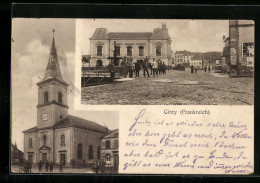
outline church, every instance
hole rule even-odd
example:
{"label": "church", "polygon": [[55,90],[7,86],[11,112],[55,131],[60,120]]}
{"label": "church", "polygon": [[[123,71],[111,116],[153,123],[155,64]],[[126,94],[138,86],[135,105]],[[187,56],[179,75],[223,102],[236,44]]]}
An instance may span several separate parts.
{"label": "church", "polygon": [[110,130],[94,122],[90,121],[74,116],[68,114],[67,91],[68,84],[63,79],[60,70],[54,38],[53,39],[50,54],[44,78],[39,82],[37,83],[38,87],[37,123],[37,126],[23,131],[24,135],[24,155],[25,159],[32,163],[37,163],[41,160],[43,163],[52,161],[56,165],[61,163],[65,165],[76,164],[90,164],[101,157],[101,138],[111,132]]}

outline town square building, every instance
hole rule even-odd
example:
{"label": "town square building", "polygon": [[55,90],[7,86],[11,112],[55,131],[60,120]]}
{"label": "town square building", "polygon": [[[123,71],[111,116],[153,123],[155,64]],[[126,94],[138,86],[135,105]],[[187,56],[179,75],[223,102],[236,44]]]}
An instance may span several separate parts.
{"label": "town square building", "polygon": [[134,63],[138,60],[143,61],[147,57],[151,63],[155,59],[159,59],[167,65],[171,64],[172,57],[171,48],[171,44],[172,40],[168,33],[168,30],[165,23],[163,23],[161,28],[156,28],[151,32],[110,32],[105,28],[97,28],[93,34],[90,38],[90,60],[89,67],[103,66],[107,66],[109,64],[110,58],[114,56],[114,49],[116,45],[116,52],[118,57],[125,57],[132,58]]}
{"label": "town square building", "polygon": [[37,163],[41,160],[44,164],[47,161],[56,164],[61,163],[65,165],[72,164],[89,164],[100,158],[100,151],[101,137],[109,133],[110,130],[96,123],[74,116],[68,114],[67,91],[68,84],[63,80],[60,69],[55,44],[54,37],[44,78],[39,82],[37,83],[38,87],[37,123],[37,126],[24,131],[24,155],[25,159],[32,163]]}

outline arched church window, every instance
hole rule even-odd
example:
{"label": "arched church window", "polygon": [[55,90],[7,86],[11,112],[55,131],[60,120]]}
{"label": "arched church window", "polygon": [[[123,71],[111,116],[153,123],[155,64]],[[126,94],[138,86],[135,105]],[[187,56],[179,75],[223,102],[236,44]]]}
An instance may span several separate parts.
{"label": "arched church window", "polygon": [[61,146],[65,146],[65,135],[61,135]]}
{"label": "arched church window", "polygon": [[58,102],[61,103],[62,103],[62,93],[60,91],[58,94]]}
{"label": "arched church window", "polygon": [[91,144],[89,147],[89,159],[93,159],[93,146]]}
{"label": "arched church window", "polygon": [[82,159],[82,153],[83,155],[82,150],[82,144],[78,144],[78,148],[77,151],[78,149],[77,154],[77,159]]}
{"label": "arched church window", "polygon": [[46,144],[47,136],[45,135],[43,135],[43,137],[44,147]]}
{"label": "arched church window", "polygon": [[44,102],[48,102],[48,92],[46,90],[44,93]]}
{"label": "arched church window", "polygon": [[32,145],[32,138],[29,138],[29,148],[30,148],[34,147]]}

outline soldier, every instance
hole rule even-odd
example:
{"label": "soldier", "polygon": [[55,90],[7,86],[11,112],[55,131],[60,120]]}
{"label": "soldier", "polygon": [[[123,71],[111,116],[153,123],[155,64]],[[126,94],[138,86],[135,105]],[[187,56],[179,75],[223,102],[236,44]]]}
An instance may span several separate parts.
{"label": "soldier", "polygon": [[139,60],[138,60],[135,65],[135,69],[136,77],[139,77],[139,73],[141,69],[141,66]]}
{"label": "soldier", "polygon": [[45,164],[46,171],[44,172],[48,172],[49,164],[49,162],[47,160]]}
{"label": "soldier", "polygon": [[146,71],[149,78],[150,76],[149,77],[148,66],[148,59],[147,56],[144,60],[143,64],[143,68],[144,76],[145,78],[145,73]]}
{"label": "soldier", "polygon": [[108,66],[109,72],[110,72],[111,82],[114,83],[115,73],[114,63],[111,61]]}
{"label": "soldier", "polygon": [[28,166],[27,164],[28,169],[28,173],[31,173],[32,165],[30,161],[28,161]]}
{"label": "soldier", "polygon": [[42,168],[42,161],[40,160],[39,164],[38,162],[39,172],[41,172]]}
{"label": "soldier", "polygon": [[50,167],[50,172],[53,172],[53,162],[51,160]]}
{"label": "soldier", "polygon": [[133,76],[133,62],[132,57],[130,57],[129,62],[129,78],[132,78]]}

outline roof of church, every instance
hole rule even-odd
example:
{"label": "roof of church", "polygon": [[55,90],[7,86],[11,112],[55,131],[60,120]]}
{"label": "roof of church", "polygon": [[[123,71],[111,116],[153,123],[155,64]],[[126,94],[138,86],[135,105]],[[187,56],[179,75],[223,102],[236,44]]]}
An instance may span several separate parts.
{"label": "roof of church", "polygon": [[38,83],[40,83],[45,81],[49,79],[53,79],[54,78],[64,83],[66,83],[63,79],[61,73],[58,60],[57,52],[55,44],[55,42],[54,37],[52,43],[52,44],[50,52],[49,59],[46,70],[44,78]]}
{"label": "roof of church", "polygon": [[30,128],[22,132],[26,133],[30,132],[34,132],[38,129],[36,125],[35,127]]}
{"label": "roof of church", "polygon": [[70,115],[68,117],[58,122],[54,125],[54,128],[72,127],[77,127],[86,129],[92,131],[96,132],[105,133],[107,129],[103,126],[91,121],[74,116]]}
{"label": "roof of church", "polygon": [[100,138],[104,139],[113,138],[118,138],[119,136],[118,137],[119,133],[119,129],[116,129],[110,132],[110,133],[105,135]]}
{"label": "roof of church", "polygon": [[[70,115],[68,117],[57,122],[53,127],[53,128],[57,128],[72,127],[83,128],[90,131],[102,133],[106,133],[107,128],[94,122],[84,119],[74,116]],[[34,132],[38,130],[37,126],[34,127],[29,129],[28,129],[22,132],[26,133],[30,132]],[[109,133],[112,131],[108,130]]]}
{"label": "roof of church", "polygon": [[149,39],[151,37],[152,33],[150,32],[112,32],[108,33],[109,40],[110,39],[134,39],[134,40],[138,39],[142,40],[143,39]]}

